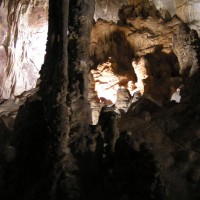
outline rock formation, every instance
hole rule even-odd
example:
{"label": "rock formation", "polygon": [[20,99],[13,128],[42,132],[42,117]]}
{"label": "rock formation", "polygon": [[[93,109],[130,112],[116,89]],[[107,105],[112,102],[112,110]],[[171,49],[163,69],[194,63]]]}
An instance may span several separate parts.
{"label": "rock formation", "polygon": [[32,89],[36,87],[37,80],[39,77],[39,72],[44,61],[44,57],[45,53],[48,24],[48,0],[26,2],[18,0],[16,1],[3,1],[1,8],[0,16],[2,21],[0,22],[1,32],[0,41],[1,49],[0,53],[1,57],[1,68],[0,74],[1,80],[0,85],[1,87],[0,98],[8,99],[8,98],[20,95],[24,92]]}
{"label": "rock formation", "polygon": [[168,0],[164,1],[160,0],[153,0],[157,8],[158,9],[162,12],[163,10],[169,12],[171,16],[174,16],[176,14],[183,22],[188,24],[190,28],[195,30],[200,34],[199,24],[200,22],[200,18],[198,14],[200,8],[199,1],[193,0]]}
{"label": "rock formation", "polygon": [[[199,171],[200,165],[199,133],[200,127],[200,89],[199,72],[200,60],[199,39],[197,31],[191,29],[191,22],[186,20],[189,10],[187,6],[200,6],[197,1],[187,1],[182,4],[178,1],[121,0],[117,1],[107,0],[49,0],[48,37],[45,60],[40,72],[40,80],[35,88],[37,76],[33,73],[36,68],[29,68],[29,60],[36,65],[38,57],[27,50],[25,44],[23,51],[14,51],[11,47],[21,49],[22,35],[26,32],[20,28],[29,22],[27,29],[27,38],[24,42],[34,39],[30,35],[32,31],[43,25],[46,14],[40,11],[47,8],[47,2],[34,0],[29,2],[20,0],[16,1],[0,1],[1,15],[0,23],[2,28],[0,37],[1,47],[0,77],[4,77],[1,83],[2,97],[13,97],[6,100],[0,99],[0,199],[5,200],[21,199],[26,200],[103,200],[162,200],[199,200],[200,175]],[[32,70],[26,78],[21,76],[21,69],[26,65],[26,70]],[[191,13],[190,19],[198,20],[195,13]],[[34,80],[34,84],[30,86],[25,82]],[[8,23],[1,19],[8,15]],[[198,29],[198,21],[194,24]],[[182,16],[184,9],[186,14]],[[23,83],[19,81],[22,77]]]}

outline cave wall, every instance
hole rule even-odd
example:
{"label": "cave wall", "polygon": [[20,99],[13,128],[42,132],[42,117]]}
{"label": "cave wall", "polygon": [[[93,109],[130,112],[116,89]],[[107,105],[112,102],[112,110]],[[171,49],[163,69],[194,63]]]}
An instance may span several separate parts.
{"label": "cave wall", "polygon": [[[91,34],[91,54],[95,62],[107,65],[110,61],[109,55],[117,62],[118,66],[115,65],[113,71],[117,68],[124,67],[124,65],[120,64],[120,59],[125,63],[131,63],[131,58],[136,57],[135,65],[140,64],[141,59],[145,59],[149,65],[144,65],[147,72],[149,67],[152,71],[152,74],[146,73],[154,78],[158,75],[157,86],[152,89],[166,99],[169,94],[165,95],[161,92],[166,90],[170,84],[168,75],[174,78],[176,77],[181,79],[181,89],[181,100],[178,104],[175,101],[169,102],[169,98],[164,104],[158,102],[159,97],[145,95],[136,102],[132,103],[125,115],[122,111],[121,117],[116,116],[116,104],[114,109],[104,106],[100,115],[99,124],[102,128],[105,135],[109,138],[107,144],[109,149],[114,145],[114,156],[120,151],[119,155],[131,165],[130,169],[120,162],[120,169],[124,168],[129,171],[128,176],[134,176],[133,170],[135,166],[130,164],[133,159],[131,152],[127,148],[134,150],[142,154],[144,150],[153,155],[156,163],[157,171],[157,181],[161,183],[156,186],[158,194],[153,197],[148,197],[147,199],[195,199],[199,199],[199,194],[198,190],[199,186],[199,153],[195,146],[198,142],[199,128],[199,113],[198,109],[199,105],[199,83],[198,79],[199,75],[199,39],[196,31],[190,29],[190,21],[187,16],[188,9],[191,8],[191,1],[184,2],[164,1],[155,1],[160,13],[150,14],[147,20],[141,13],[141,16],[125,14],[123,20],[117,24],[100,19],[96,23]],[[110,173],[115,173],[116,181],[118,176],[116,168],[115,168],[119,161],[112,157],[111,149],[106,151],[105,156],[108,160]],[[167,60],[173,60],[174,57],[174,63],[173,67],[167,67]],[[127,198],[134,199],[134,195],[126,191]],[[164,58],[161,52],[165,52],[168,56],[172,53],[172,57]],[[151,83],[146,80],[145,83],[147,88]],[[197,12],[191,12],[192,19]],[[138,199],[145,199],[140,193]],[[175,17],[170,18],[176,13],[180,19]],[[114,118],[117,122],[117,132]],[[99,64],[95,70],[99,71]],[[124,176],[126,176],[126,172],[121,172]],[[126,181],[133,181],[126,177]],[[161,81],[168,80],[166,84]],[[198,25],[198,20],[194,22]],[[184,24],[187,20],[188,25]],[[169,16],[167,10],[171,13]],[[123,26],[125,24],[131,27]],[[154,177],[154,186],[156,178]],[[139,45],[144,48],[140,49]],[[122,60],[121,56],[126,59]],[[197,6],[193,11],[199,7]]]}
{"label": "cave wall", "polygon": [[45,53],[48,24],[47,25],[48,17],[48,0],[44,0],[42,1],[32,1],[28,3],[21,1],[3,1],[1,5],[1,17],[2,21],[1,38],[1,50],[2,54],[1,65],[1,98],[9,99],[11,96],[18,96],[24,92],[36,87],[36,83],[39,76],[39,72],[44,61],[44,57]]}
{"label": "cave wall", "polygon": [[94,19],[97,20],[99,18],[109,21],[113,20],[111,21],[117,22],[119,19],[118,14],[118,10],[122,7],[120,6],[128,4],[128,0],[116,0],[118,1],[112,0],[109,1],[105,0],[95,0],[95,8]]}
{"label": "cave wall", "polygon": [[109,21],[113,21],[116,22],[118,21],[120,17],[120,13],[119,9],[123,6],[127,7],[129,9],[134,9],[132,15],[137,15],[135,16],[142,15],[148,15],[153,2],[155,5],[157,10],[159,10],[160,14],[164,18],[170,18],[174,16],[175,15],[177,15],[181,20],[189,25],[191,29],[197,30],[197,31],[199,35],[199,23],[200,19],[198,14],[200,9],[199,7],[200,5],[198,1],[194,0],[187,0],[183,1],[179,0],[155,0],[151,1],[147,0],[118,0],[116,1],[96,0],[95,9],[95,13],[94,17],[96,21],[99,18]]}
{"label": "cave wall", "polygon": [[0,4],[0,21],[1,19],[0,24],[1,24],[0,27],[1,32],[0,35],[0,59],[1,57],[0,62],[0,86],[2,86],[4,70],[6,69],[6,62],[7,60],[6,61],[7,55],[6,57],[6,52],[5,48],[3,44],[6,37],[6,35],[8,31],[8,25],[7,20],[5,20],[7,17],[7,11],[8,13],[7,7],[2,5],[2,7]]}
{"label": "cave wall", "polygon": [[199,12],[200,6],[200,2],[195,0],[183,0],[185,1],[177,0],[169,0],[165,1],[159,0],[154,0],[155,6],[156,4],[157,9],[161,10],[161,12],[164,10],[166,10],[170,12],[171,16],[173,16],[176,14],[183,22],[188,24],[191,29],[197,30],[198,34],[200,34],[199,25],[200,21]]}
{"label": "cave wall", "polygon": [[[104,199],[113,200],[131,199],[154,200],[199,199],[199,102],[199,39],[196,32],[191,30],[176,17],[166,20],[158,16],[151,16],[147,17],[141,8],[142,15],[124,18],[120,25],[100,19],[95,24],[93,18],[95,10],[94,1],[80,0],[73,1],[65,0],[49,0],[49,27],[47,49],[44,64],[40,72],[41,80],[39,92],[27,100],[20,110],[15,122],[14,136],[5,145],[14,150],[16,154],[9,162],[0,160],[0,190],[0,199],[7,200],[17,198],[27,200],[45,199],[96,200]],[[156,78],[157,84],[155,91],[159,94],[168,90],[170,86],[169,78],[177,76],[182,79],[181,96],[181,102],[177,103],[166,98],[160,102],[155,98],[144,95],[135,101],[131,101],[129,109],[120,113],[116,109],[114,105],[102,107],[97,125],[91,125],[91,112],[89,98],[90,87],[88,83],[91,69],[100,71],[96,64],[100,62],[105,62],[111,54],[115,61],[110,58],[109,62],[119,70],[120,66],[132,74],[139,65],[146,74]],[[117,96],[128,95],[122,87]],[[166,77],[167,89],[162,91],[163,81]],[[2,158],[7,159],[6,154],[3,147],[0,152],[4,152]],[[123,49],[127,50],[125,54],[117,55]],[[4,136],[9,131],[5,129],[0,135]],[[135,71],[136,77],[132,76],[133,81],[139,77]],[[148,67],[152,71],[150,75]],[[149,82],[143,82],[148,86]],[[123,60],[126,55],[127,59]]]}
{"label": "cave wall", "polygon": [[[45,49],[47,29],[47,11],[48,5],[47,1],[34,1],[29,4],[19,2],[14,4],[11,0],[8,5],[8,1],[2,1],[1,6],[1,19],[9,19],[2,21],[1,36],[2,34],[1,45],[1,81],[1,98],[9,98],[12,96],[17,96],[26,91],[34,88],[39,77],[39,71],[44,60]],[[152,6],[152,2],[147,0],[139,1],[129,1],[125,0],[115,1],[101,1],[97,0],[95,3],[95,12],[94,16],[95,20],[101,18],[109,21],[111,20],[117,22],[123,18],[125,13],[129,13],[130,17],[135,17],[140,16],[147,17]],[[189,27],[198,31],[199,23],[199,19],[198,15],[199,5],[198,1],[188,1],[184,2],[180,1],[154,1],[155,4],[160,13],[163,18],[169,19],[176,14],[179,18],[189,25]],[[25,33],[24,29],[25,25],[27,28]],[[33,24],[35,20],[38,24]],[[170,15],[166,12],[169,11]]]}

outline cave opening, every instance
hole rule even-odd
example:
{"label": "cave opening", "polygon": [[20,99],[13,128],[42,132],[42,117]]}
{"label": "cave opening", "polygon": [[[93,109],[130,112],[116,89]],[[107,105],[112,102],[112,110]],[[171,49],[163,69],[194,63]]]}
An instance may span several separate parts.
{"label": "cave opening", "polygon": [[[127,112],[129,105],[135,101],[135,97],[142,96],[151,99],[160,106],[167,104],[171,101],[180,102],[181,97],[180,92],[183,80],[179,70],[179,61],[172,48],[172,36],[176,31],[180,22],[175,18],[172,18],[171,21],[167,21],[160,16],[152,7],[148,7],[149,11],[144,14],[143,9],[146,9],[142,3],[141,13],[137,12],[137,16],[129,14],[134,10],[127,9],[127,5],[120,7],[120,12],[124,13],[122,20],[120,14],[117,23],[107,20],[111,17],[104,15],[101,20],[101,15],[97,12],[98,16],[91,31],[90,38],[90,58],[93,64],[89,78],[89,96],[88,98],[91,103],[92,115],[92,123],[97,124],[100,111],[103,106],[113,106],[118,110],[122,110],[122,112]],[[134,5],[130,5],[134,8]]]}

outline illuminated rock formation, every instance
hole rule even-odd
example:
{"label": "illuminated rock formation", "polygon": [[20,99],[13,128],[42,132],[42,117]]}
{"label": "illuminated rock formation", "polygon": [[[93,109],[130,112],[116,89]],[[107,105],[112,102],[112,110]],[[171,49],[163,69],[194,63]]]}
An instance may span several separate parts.
{"label": "illuminated rock formation", "polygon": [[151,86],[150,79],[151,79],[151,75],[148,68],[149,67],[145,60],[146,59],[141,58],[138,63],[135,61],[132,62],[132,65],[134,69],[135,73],[137,77],[137,82],[135,84],[137,88],[140,92],[141,94],[145,94],[143,93],[146,92],[148,93],[148,91],[147,87]]}
{"label": "illuminated rock formation", "polygon": [[[115,103],[117,99],[117,93],[118,89],[122,86],[127,87],[128,80],[129,81],[134,80],[134,76],[133,74],[131,78],[131,72],[133,71],[126,71],[119,73],[118,71],[120,67],[116,63],[112,63],[108,61],[108,62],[98,66],[97,69],[98,70],[92,70],[91,72],[93,76],[95,83],[95,90],[100,100],[101,101],[107,105],[111,105]],[[130,93],[133,92],[133,89],[129,88],[130,92],[129,90]],[[132,88],[134,87],[133,85]]]}
{"label": "illuminated rock formation", "polygon": [[47,23],[48,7],[48,0],[38,1],[33,0],[28,3],[20,1],[5,1],[1,6],[1,10],[8,10],[7,16],[1,16],[8,20],[7,28],[3,29],[4,33],[4,38],[0,41],[4,48],[3,49],[1,45],[1,50],[3,58],[2,62],[6,59],[6,67],[5,65],[5,60],[3,64],[4,67],[1,66],[1,75],[2,79],[1,88],[1,98],[9,98],[12,96],[17,96],[24,92],[36,87],[36,83],[39,76],[39,72],[44,61],[45,50],[46,48],[47,31],[48,27]]}
{"label": "illuminated rock formation", "polygon": [[[200,124],[200,69],[200,51],[198,34],[180,19],[173,15],[171,1],[155,1],[160,7],[159,11],[155,10],[152,1],[140,0],[119,1],[69,0],[49,0],[49,24],[47,50],[44,63],[40,72],[40,83],[34,92],[30,91],[8,100],[0,99],[0,166],[0,200],[41,200],[137,200],[200,200],[199,188],[200,184]],[[9,8],[15,8],[13,15],[9,14],[14,20],[16,16],[25,16],[27,12],[18,12],[19,1],[9,0],[10,4]],[[97,3],[106,3],[107,7],[103,10],[99,9],[97,13],[106,19],[93,19],[95,11],[95,2],[97,10]],[[109,20],[119,12],[118,23],[106,21],[107,16]],[[10,104],[22,105],[15,120],[16,108]],[[34,15],[29,18],[31,25],[36,26]],[[29,3],[43,3],[36,0]],[[25,6],[29,1],[21,1]],[[184,6],[193,1],[184,2]]]}

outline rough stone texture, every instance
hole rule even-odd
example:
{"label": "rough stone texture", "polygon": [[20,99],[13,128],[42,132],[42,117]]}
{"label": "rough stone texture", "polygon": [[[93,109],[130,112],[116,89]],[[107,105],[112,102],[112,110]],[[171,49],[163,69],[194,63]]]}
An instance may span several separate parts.
{"label": "rough stone texture", "polygon": [[[190,43],[191,32],[186,25],[182,25],[178,29],[175,42],[175,51],[179,59],[181,58],[183,52],[180,49],[185,48],[190,49],[190,51],[184,51],[184,59],[193,56],[195,62],[196,70],[192,70],[193,63],[189,63],[187,59],[183,64],[187,64],[189,72],[185,74],[185,77],[183,81],[182,96],[180,104],[172,103],[164,106],[162,109],[150,99],[142,98],[137,102],[131,105],[127,113],[120,120],[118,125],[120,133],[126,131],[129,136],[128,140],[134,147],[136,149],[140,150],[141,145],[145,145],[147,148],[152,150],[156,161],[157,159],[157,165],[161,180],[163,182],[165,189],[165,199],[199,199],[200,195],[198,191],[200,179],[199,178],[199,152],[194,144],[197,144],[199,132],[199,82],[197,77],[199,77],[199,50],[198,45],[194,43]],[[182,45],[182,47],[179,46],[179,52],[178,49],[178,45]],[[189,73],[191,69],[193,73]]]}
{"label": "rough stone texture", "polygon": [[[118,25],[100,20],[95,24],[91,34],[91,41],[89,45],[89,36],[93,25],[94,1],[82,0],[71,1],[65,0],[50,0],[48,45],[46,58],[41,73],[41,81],[39,93],[29,98],[21,108],[15,122],[15,132],[14,137],[7,137],[12,130],[8,130],[5,126],[12,127],[12,123],[5,116],[3,122],[0,121],[0,134],[2,147],[0,163],[0,198],[4,200],[22,199],[27,200],[62,200],[66,199],[73,200],[137,200],[190,200],[199,200],[200,196],[199,149],[200,100],[199,91],[199,43],[196,33],[183,24],[176,18],[165,20],[156,16],[145,18],[135,16]],[[130,82],[126,80],[127,89],[135,84],[136,80],[144,84],[144,94],[134,93],[130,100],[127,90],[122,88],[117,93],[118,98],[116,105],[108,106],[103,104],[97,125],[91,125],[91,113],[89,101],[93,97],[96,103],[100,103],[94,90],[95,82],[91,76],[90,69],[101,77],[100,68],[104,76],[107,69],[112,76],[117,75],[125,76],[125,71],[132,78]],[[170,95],[181,87],[181,103],[170,102]],[[110,56],[114,60],[113,65],[105,63]],[[129,100],[131,104],[127,112],[118,112],[122,109],[125,111]],[[89,46],[91,57],[94,63],[89,59]],[[146,82],[147,75],[151,80]],[[182,75],[178,72],[187,71]],[[172,43],[172,36],[176,33]],[[194,62],[189,59],[182,58],[192,58]],[[181,51],[182,47],[186,51]]]}
{"label": "rough stone texture", "polygon": [[4,2],[1,6],[0,4],[0,87],[2,87],[2,83],[4,72],[4,71],[6,68],[6,63],[7,59],[6,50],[4,45],[4,41],[5,41],[8,30],[8,24],[6,18],[7,20],[7,11],[8,13],[7,7],[5,3]]}
{"label": "rough stone texture", "polygon": [[138,62],[138,63],[135,61],[132,62],[132,65],[134,69],[135,75],[136,73],[137,79],[136,86],[141,93],[144,94],[144,92],[148,92],[148,91],[147,87],[151,87],[152,83],[151,84],[152,75],[149,68],[148,63],[146,63],[147,61],[143,58],[141,58]]}
{"label": "rough stone texture", "polygon": [[[37,95],[30,98],[23,107],[21,107],[15,123],[15,134],[12,143],[16,149],[16,157],[15,161],[11,166],[11,172],[9,166],[6,172],[7,177],[5,186],[1,193],[1,199],[48,199],[55,199],[60,197],[73,196],[73,191],[77,186],[72,174],[74,169],[71,165],[65,166],[66,162],[74,164],[67,146],[67,139],[69,130],[68,123],[69,117],[66,103],[67,87],[67,75],[68,71],[67,54],[67,40],[68,22],[67,24],[69,6],[67,1],[53,1],[55,0],[49,2],[50,9],[49,12],[49,26],[48,43],[47,47],[48,51],[43,69],[41,72],[41,76],[42,82],[40,88],[40,94],[42,98]],[[70,182],[69,185],[65,182],[66,178]],[[66,11],[62,13],[62,9],[66,9]]]}
{"label": "rough stone texture", "polygon": [[[92,56],[99,62],[104,62],[107,56],[114,56],[119,64],[121,60],[121,52],[124,58],[124,63],[130,63],[131,59],[126,55],[141,57],[139,59],[146,59],[147,63],[143,67],[146,74],[154,79],[146,83],[147,91],[152,95],[149,88],[153,87],[152,92],[156,91],[161,96],[152,98],[145,94],[141,99],[131,105],[127,113],[124,113],[118,123],[120,137],[116,139],[115,152],[120,151],[124,153],[124,149],[130,145],[132,149],[142,153],[144,149],[153,154],[156,163],[157,171],[157,178],[161,180],[162,186],[158,190],[162,197],[154,196],[154,199],[195,199],[199,199],[199,194],[198,190],[199,186],[199,153],[194,144],[197,144],[199,132],[199,79],[199,41],[196,32],[191,30],[184,24],[179,26],[180,22],[174,18],[173,20],[163,25],[163,29],[158,23],[163,22],[158,19],[149,17],[147,20],[137,18],[133,20],[127,19],[128,23],[136,29],[133,40],[129,42],[134,50],[130,52],[129,50],[124,54],[119,48],[122,40],[125,45],[121,49],[128,49],[125,43],[129,35],[123,36],[118,32],[118,37],[113,37],[113,33],[117,29],[121,31],[126,29],[109,22],[108,29],[106,22],[101,20],[97,21],[91,36],[91,48]],[[113,108],[104,108],[100,117],[100,125],[103,127],[103,131],[106,136],[105,140],[106,146],[105,152],[105,157],[109,160],[111,146],[114,145],[108,142],[113,141],[113,137],[117,131],[113,128],[115,115]],[[164,99],[169,97],[170,89],[172,93],[180,85],[182,81],[181,92],[181,102],[178,104],[174,102],[168,103]],[[168,58],[162,54],[172,52],[172,44],[173,42],[173,50],[177,57],[180,65],[173,64],[167,63]],[[157,34],[154,45],[150,42],[153,40],[151,36],[144,37],[137,39],[139,30],[146,34],[152,31]],[[143,49],[142,53],[138,52],[138,45],[145,46],[149,46],[155,50],[149,52],[147,47]],[[119,148],[118,144],[124,140],[121,138],[126,138],[127,145],[122,142],[123,147]],[[111,160],[110,171],[117,174]],[[163,42],[162,52],[156,48]],[[126,192],[126,199],[134,197]],[[159,103],[160,98],[166,103],[163,105]],[[167,28],[168,23],[175,25]],[[139,194],[139,199],[146,199]],[[172,36],[176,33],[175,35],[172,42]],[[166,33],[165,38],[161,36]],[[135,76],[139,79],[137,72]],[[156,68],[155,64],[160,66]],[[179,71],[182,76],[180,78]],[[175,27],[174,30],[170,27]],[[127,182],[130,179],[126,178]],[[166,94],[162,93],[163,90]]]}
{"label": "rough stone texture", "polygon": [[[2,45],[1,47],[0,56],[4,58],[1,61],[0,70],[1,68],[0,75],[2,78],[1,88],[1,92],[0,96],[7,99],[14,95],[17,96],[26,91],[36,87],[36,83],[39,76],[39,71],[43,63],[46,45],[47,32],[48,4],[48,0],[37,1],[33,0],[28,3],[20,0],[14,1],[10,0],[4,2],[1,6],[1,10],[7,9],[9,11],[6,13],[1,13],[2,20],[5,21],[3,24],[3,28],[1,31],[0,45]],[[7,28],[6,25],[6,20],[8,20]],[[6,61],[6,68],[5,65],[5,59]],[[2,39],[2,33],[4,37]]]}
{"label": "rough stone texture", "polygon": [[125,112],[127,111],[131,101],[131,95],[128,89],[127,89],[123,87],[122,87],[118,89],[117,94],[117,99],[115,104],[115,108],[120,111]]}
{"label": "rough stone texture", "polygon": [[157,8],[158,9],[162,11],[169,11],[171,15],[172,16],[176,15],[175,14],[184,22],[188,24],[191,29],[197,30],[197,31],[200,35],[200,28],[199,30],[200,21],[200,17],[198,13],[199,13],[200,9],[200,2],[197,0],[154,0],[154,2]]}
{"label": "rough stone texture", "polygon": [[149,0],[128,0],[128,5],[132,5],[133,6],[135,11],[134,11],[137,17],[142,17],[147,18],[149,16],[150,10],[151,5]]}
{"label": "rough stone texture", "polygon": [[[116,1],[108,0],[110,1],[102,0],[96,0],[95,19],[96,19],[100,18],[105,20],[110,21],[118,22],[119,19],[123,20],[124,15],[135,18],[135,17],[139,16],[146,17],[153,14],[154,16],[156,11],[152,11],[153,4],[155,4],[157,10],[158,10],[157,14],[161,16],[162,18],[166,20],[170,20],[174,15],[176,15],[182,20],[189,25],[191,29],[197,30],[199,34],[199,27],[200,19],[198,14],[200,9],[200,4],[198,0],[155,0],[151,1],[147,0],[123,0],[125,1],[119,0],[114,0]],[[125,6],[120,11],[121,8],[123,4]],[[126,14],[129,13],[129,15]]]}
{"label": "rough stone texture", "polygon": [[[129,81],[135,82],[135,77],[132,70],[124,70],[113,61],[112,62],[111,60],[107,62],[102,64],[97,67],[97,70],[91,70],[95,83],[95,90],[101,102],[105,103],[105,105],[111,105],[115,103],[117,99],[117,92],[120,87],[128,87],[128,85],[127,85]],[[132,93],[133,89],[129,91]]]}
{"label": "rough stone texture", "polygon": [[183,21],[184,22],[188,24],[190,28],[196,30],[199,34],[200,36],[200,17],[198,13],[199,13],[200,9],[200,2],[196,0],[192,0],[188,1],[184,0],[185,1],[176,0],[175,5],[176,3],[176,15],[182,19]]}
{"label": "rough stone texture", "polygon": [[[145,106],[145,102],[139,102],[133,106],[132,110],[137,112],[128,112],[129,114],[125,115],[120,121],[119,127],[121,131],[127,130],[131,136],[129,140],[136,149],[140,149],[140,145],[144,144],[154,151],[154,154],[158,163],[159,172],[165,188],[166,195],[165,199],[175,199],[179,198],[184,199],[199,199],[199,192],[197,192],[199,183],[198,172],[199,165],[196,163],[199,158],[199,152],[196,152],[196,149],[192,147],[195,140],[198,136],[199,132],[198,123],[199,123],[197,119],[190,122],[186,120],[195,113],[198,115],[194,110],[197,105],[194,106],[182,104],[166,108],[163,112],[159,109],[149,110],[155,106],[153,102],[146,103],[146,108]],[[194,129],[192,133],[188,130],[193,127]],[[132,116],[129,115],[132,113]]]}
{"label": "rough stone texture", "polygon": [[197,34],[196,31],[192,30],[190,30],[186,24],[182,24],[178,30],[176,34],[173,38],[173,50],[177,56],[179,61],[180,67],[179,73],[184,76],[192,76],[198,71],[199,67],[199,46],[198,48],[199,39]]}
{"label": "rough stone texture", "polygon": [[126,111],[128,108],[130,102],[131,96],[135,92],[136,88],[134,83],[136,82],[135,79],[135,75],[133,71],[133,69],[127,70],[125,70],[116,64],[116,62],[110,57],[108,61],[106,63],[100,64],[98,65],[96,70],[91,70],[91,76],[92,76],[89,82],[89,95],[90,93],[88,100],[90,101],[92,113],[92,124],[95,125],[98,123],[99,115],[101,110],[103,106],[113,106],[115,103],[115,108],[118,110],[122,110]]}
{"label": "rough stone texture", "polygon": [[131,63],[130,62],[134,56],[141,56],[146,54],[151,53],[155,50],[160,47],[161,51],[168,53],[172,52],[172,38],[173,34],[177,29],[180,22],[177,18],[173,18],[173,20],[167,23],[163,21],[156,18],[150,17],[145,20],[139,17],[135,19],[128,19],[127,22],[130,26],[119,26],[111,22],[107,22],[102,20],[98,20],[95,25],[93,29],[91,35],[90,50],[92,58],[99,63],[104,62],[109,56],[115,59],[117,63],[124,63],[129,66],[123,66],[126,67],[130,67]]}
{"label": "rough stone texture", "polygon": [[182,76],[184,80],[184,86],[181,90],[184,97],[189,97],[191,94],[196,95],[194,94],[199,94],[199,76],[200,56],[199,39],[196,31],[192,30],[190,30],[186,24],[182,24],[173,38],[173,49],[178,58],[180,65],[180,73]]}
{"label": "rough stone texture", "polygon": [[119,19],[118,14],[118,10],[120,9],[122,5],[126,5],[127,4],[127,0],[95,0],[95,8],[94,19],[97,20],[99,18],[109,21],[117,22]]}
{"label": "rough stone texture", "polygon": [[162,0],[153,0],[154,4],[156,5],[157,9],[162,10],[168,10],[170,12],[171,16],[174,16],[176,12],[176,8],[175,4],[176,0],[164,0],[166,1]]}
{"label": "rough stone texture", "polygon": [[94,20],[101,19],[108,21],[112,21],[116,23],[118,23],[120,18],[121,21],[126,14],[127,17],[126,13],[128,12],[130,14],[129,17],[135,17],[140,16],[145,18],[149,16],[149,13],[151,5],[149,1],[150,0],[96,0],[95,3],[95,9]]}
{"label": "rough stone texture", "polygon": [[2,117],[4,116],[13,118],[13,121],[18,113],[19,107],[24,104],[27,98],[35,94],[38,90],[38,88],[34,88],[36,89],[29,90],[28,92],[25,92],[20,95],[15,97],[15,99],[5,99],[0,102],[0,117]]}
{"label": "rough stone texture", "polygon": [[[114,79],[119,79],[122,75],[126,77],[121,85],[128,88],[128,82],[132,80],[132,88],[129,88],[129,92],[133,94],[136,90],[143,94],[156,101],[160,105],[168,101],[172,95],[180,85],[182,81],[179,74],[179,67],[177,59],[172,50],[172,39],[173,35],[179,27],[180,21],[175,18],[168,22],[164,22],[161,18],[153,17],[149,17],[145,19],[138,17],[134,19],[127,19],[128,26],[116,25],[111,22],[107,22],[102,20],[98,20],[92,30],[90,46],[90,53],[95,63],[100,63],[105,62],[110,55],[116,63],[112,74],[117,77]],[[110,94],[106,94],[107,90],[102,89],[101,93],[104,93],[104,98],[111,99]],[[95,78],[97,82],[100,85],[107,85],[101,83],[106,81],[99,80],[104,77],[101,74],[100,78]],[[116,95],[116,91],[112,90]]]}

